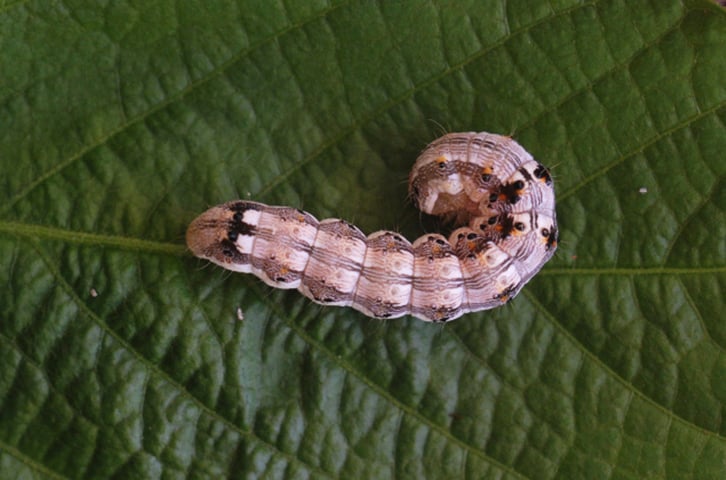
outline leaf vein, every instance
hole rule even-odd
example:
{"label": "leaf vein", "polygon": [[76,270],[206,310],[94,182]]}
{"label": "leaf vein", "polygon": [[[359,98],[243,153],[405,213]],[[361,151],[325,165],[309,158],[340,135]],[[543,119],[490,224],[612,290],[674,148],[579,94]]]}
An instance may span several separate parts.
{"label": "leaf vein", "polygon": [[154,114],[161,111],[166,107],[184,98],[201,86],[220,76],[239,61],[249,55],[263,45],[275,41],[289,33],[298,29],[304,25],[324,17],[333,11],[345,5],[349,0],[333,5],[315,14],[309,18],[290,25],[251,45],[196,80],[192,81],[184,88],[145,111],[131,118],[97,138],[94,142],[82,147],[75,153],[66,158],[38,176],[8,199],[0,209],[0,215],[6,214],[13,206],[45,181],[72,165],[85,155],[99,147],[106,144],[113,138],[124,132],[130,127],[142,122]]}
{"label": "leaf vein", "polygon": [[317,466],[309,464],[297,457],[281,450],[273,444],[266,441],[250,430],[243,429],[205,404],[165,371],[145,357],[129,343],[100,319],[76,293],[54,266],[52,262],[37,245],[36,251],[51,275],[56,279],[58,284],[61,288],[77,306],[80,312],[95,323],[102,331],[121,346],[142,365],[146,368],[147,376],[154,375],[173,386],[199,410],[198,416],[204,414],[214,419],[240,435],[258,443],[265,448],[286,459],[291,462],[296,462],[302,465],[311,472],[324,477],[331,477],[329,473],[322,470]]}

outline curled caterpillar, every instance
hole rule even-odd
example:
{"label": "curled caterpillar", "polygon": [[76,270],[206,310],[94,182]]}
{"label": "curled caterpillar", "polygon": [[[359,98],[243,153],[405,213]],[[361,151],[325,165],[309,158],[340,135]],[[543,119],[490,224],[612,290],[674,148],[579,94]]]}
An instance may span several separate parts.
{"label": "curled caterpillar", "polygon": [[409,314],[426,321],[447,322],[469,312],[494,308],[511,300],[554,254],[558,240],[553,183],[549,171],[511,138],[484,132],[450,133],[429,144],[414,164],[409,181],[409,192],[416,206],[428,214],[455,217],[458,225],[467,225],[453,230],[448,239],[439,234],[425,234],[412,243],[392,231],[378,231],[366,237],[355,225],[339,219],[318,220],[309,213],[291,207],[269,206],[257,202],[238,200],[213,207],[195,219],[187,229],[186,242],[194,255],[211,261],[229,270],[254,274],[271,286],[286,289],[299,289],[305,296],[322,305],[350,306],[374,318],[394,318]]}

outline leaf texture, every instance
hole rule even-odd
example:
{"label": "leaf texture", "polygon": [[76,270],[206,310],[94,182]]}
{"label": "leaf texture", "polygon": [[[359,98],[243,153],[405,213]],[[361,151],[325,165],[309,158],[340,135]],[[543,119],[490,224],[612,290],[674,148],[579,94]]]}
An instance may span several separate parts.
{"label": "leaf texture", "polygon": [[[717,479],[726,476],[726,127],[726,13],[713,2],[599,0],[408,2],[171,2],[4,2],[0,11],[0,276],[0,478],[470,478]],[[443,327],[408,318],[380,323],[349,309],[319,307],[295,292],[271,290],[252,276],[229,274],[190,257],[182,242],[187,223],[209,206],[239,197],[304,208],[319,218],[336,217],[353,221],[365,231],[394,228],[412,239],[425,231],[419,215],[406,200],[406,174],[420,150],[442,132],[474,130],[511,134],[554,173],[562,241],[557,255],[510,305],[471,315]]]}

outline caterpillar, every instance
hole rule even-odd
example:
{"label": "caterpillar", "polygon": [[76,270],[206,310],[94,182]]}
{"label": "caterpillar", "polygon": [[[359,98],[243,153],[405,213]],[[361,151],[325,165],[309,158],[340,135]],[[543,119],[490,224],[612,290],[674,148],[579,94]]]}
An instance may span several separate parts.
{"label": "caterpillar", "polygon": [[452,218],[458,227],[447,238],[437,233],[425,234],[412,243],[393,231],[378,231],[367,236],[354,225],[339,219],[317,220],[312,214],[291,207],[267,205],[252,201],[238,200],[212,207],[191,222],[186,234],[186,243],[194,255],[233,271],[254,274],[273,287],[298,290],[318,304],[336,306],[349,306],[375,318],[393,318],[409,315],[431,322],[447,322],[468,313],[497,307],[512,299],[555,253],[558,241],[553,182],[549,171],[512,138],[484,132],[450,133],[430,143],[416,160],[409,177],[409,193],[415,205],[425,213]]}

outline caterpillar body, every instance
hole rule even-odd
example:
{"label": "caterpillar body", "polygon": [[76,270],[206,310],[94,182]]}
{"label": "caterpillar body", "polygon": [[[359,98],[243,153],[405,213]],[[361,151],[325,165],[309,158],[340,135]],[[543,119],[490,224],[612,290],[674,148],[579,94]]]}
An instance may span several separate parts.
{"label": "caterpillar body", "polygon": [[211,208],[191,222],[186,235],[187,245],[194,254],[232,271],[252,273],[271,286],[287,289],[299,289],[305,296],[322,305],[350,306],[374,318],[394,318],[409,314],[426,321],[447,322],[469,312],[494,308],[511,300],[554,254],[558,240],[553,183],[549,171],[511,138],[485,132],[450,133],[432,142],[419,156],[412,169],[409,180],[409,193],[417,207],[428,214],[453,217],[459,226],[448,238],[438,234],[426,234],[411,243],[396,232],[379,231],[366,236],[354,225],[339,219],[318,220],[311,214],[291,207],[271,206],[251,201],[237,200]]}

